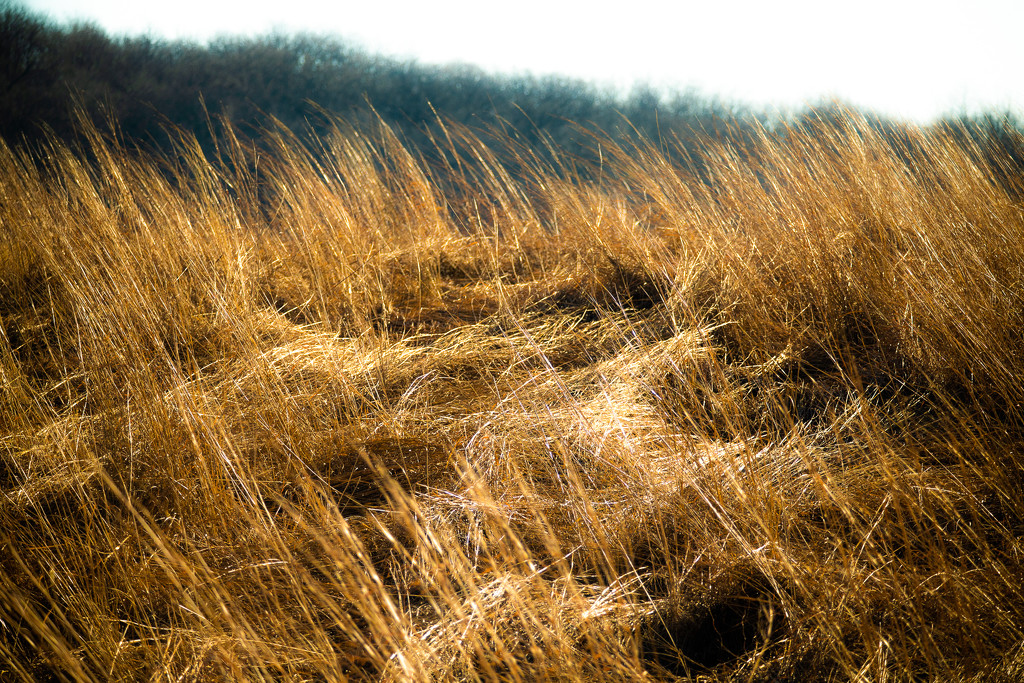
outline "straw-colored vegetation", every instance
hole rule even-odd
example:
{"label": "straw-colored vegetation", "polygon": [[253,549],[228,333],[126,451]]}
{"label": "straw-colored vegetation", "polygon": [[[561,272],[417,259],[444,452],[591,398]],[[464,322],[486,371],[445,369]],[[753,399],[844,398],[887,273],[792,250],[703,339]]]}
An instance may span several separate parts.
{"label": "straw-colored vegetation", "polygon": [[148,159],[92,133],[80,150],[54,144],[32,153],[0,148],[0,565],[0,680],[144,681],[493,680],[1020,680],[1024,673],[1024,388],[1024,213],[977,148],[941,130],[878,132],[854,116],[837,126],[767,134],[743,152],[712,142],[689,171],[651,147],[620,148],[602,141],[602,167],[578,172],[568,160],[506,144],[515,172],[468,132],[448,127],[424,162],[386,131],[343,131],[312,150],[284,132],[255,149],[226,131],[212,160],[184,141],[174,156]]}

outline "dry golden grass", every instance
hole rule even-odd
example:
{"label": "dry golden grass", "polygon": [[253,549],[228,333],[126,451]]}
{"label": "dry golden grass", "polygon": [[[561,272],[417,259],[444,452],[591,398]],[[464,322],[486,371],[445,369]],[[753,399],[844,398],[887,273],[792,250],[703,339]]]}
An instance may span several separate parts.
{"label": "dry golden grass", "polygon": [[840,126],[766,134],[749,150],[708,142],[706,177],[681,169],[652,147],[602,145],[603,170],[578,174],[570,161],[515,147],[515,174],[467,130],[446,129],[429,167],[387,131],[339,131],[314,151],[282,131],[257,154],[227,131],[218,158],[208,159],[185,139],[173,157],[147,159],[88,131],[83,149],[0,150],[0,453],[0,679],[81,681],[592,680],[1019,680],[1024,673],[1024,455],[1024,342],[1024,214],[974,148],[943,131],[908,128],[886,139],[853,115]]}

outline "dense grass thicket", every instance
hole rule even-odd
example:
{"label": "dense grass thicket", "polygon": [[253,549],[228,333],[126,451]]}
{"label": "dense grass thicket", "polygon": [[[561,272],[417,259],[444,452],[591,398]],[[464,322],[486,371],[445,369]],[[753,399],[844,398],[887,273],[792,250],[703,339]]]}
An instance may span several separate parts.
{"label": "dense grass thicket", "polygon": [[402,146],[388,128],[336,129],[315,150],[282,131],[253,146],[225,130],[212,157],[186,139],[160,159],[135,154],[91,129],[77,149],[54,141],[32,152],[0,146],[0,676],[3,680],[254,681],[416,680],[1017,681],[1024,677],[1024,341],[1024,212],[1012,162],[999,168],[973,136],[939,128],[886,135],[852,115],[838,123],[763,134],[748,150],[709,141],[691,168],[657,145],[623,148],[602,140],[597,169],[508,140],[498,151],[458,125],[445,127],[424,159]]}

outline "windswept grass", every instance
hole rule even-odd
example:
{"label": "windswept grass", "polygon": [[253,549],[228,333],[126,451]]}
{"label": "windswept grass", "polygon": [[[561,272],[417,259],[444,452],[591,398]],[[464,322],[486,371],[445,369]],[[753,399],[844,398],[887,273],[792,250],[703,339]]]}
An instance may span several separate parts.
{"label": "windswept grass", "polygon": [[838,126],[767,133],[748,150],[709,141],[700,175],[674,164],[654,146],[602,147],[603,168],[578,173],[571,160],[520,148],[514,174],[468,130],[448,128],[427,165],[387,131],[338,131],[314,150],[282,131],[257,152],[226,131],[217,158],[208,159],[186,140],[166,159],[134,155],[92,131],[80,150],[54,144],[33,153],[0,147],[0,490],[0,679],[89,681],[354,680],[902,680],[1015,681],[1024,676],[1024,388],[1024,210],[979,149],[949,131],[908,129],[884,137],[853,116]]}

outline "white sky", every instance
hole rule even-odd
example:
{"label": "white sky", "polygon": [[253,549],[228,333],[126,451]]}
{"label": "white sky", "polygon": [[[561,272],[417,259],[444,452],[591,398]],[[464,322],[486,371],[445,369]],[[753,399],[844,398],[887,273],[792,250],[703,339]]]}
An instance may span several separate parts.
{"label": "white sky", "polygon": [[846,0],[703,0],[699,2],[525,0],[497,2],[461,0],[252,0],[246,1],[192,0],[158,3],[147,0],[27,0],[27,6],[59,20],[89,19],[114,34],[140,34],[204,40],[219,34],[250,34],[281,30],[336,34],[372,52],[429,63],[467,63],[504,73],[563,74],[623,88],[638,80],[681,90],[694,86],[704,93],[759,105],[801,106],[830,96],[886,114],[924,122],[945,112],[986,108],[1024,110],[1024,0]]}

